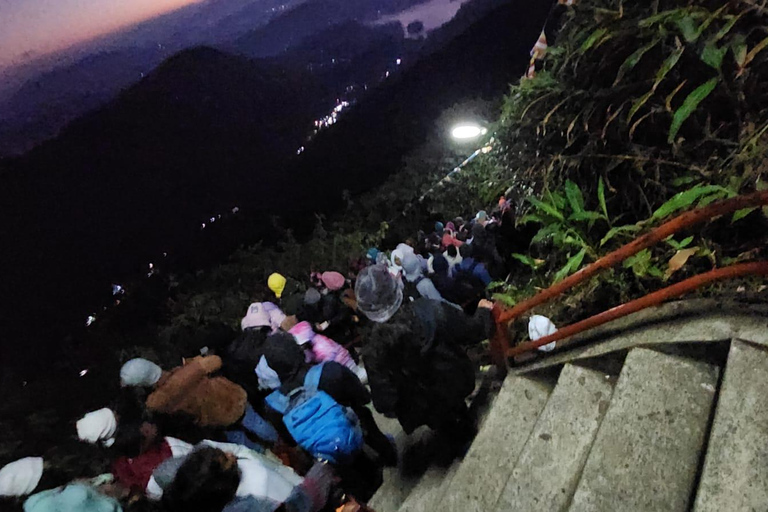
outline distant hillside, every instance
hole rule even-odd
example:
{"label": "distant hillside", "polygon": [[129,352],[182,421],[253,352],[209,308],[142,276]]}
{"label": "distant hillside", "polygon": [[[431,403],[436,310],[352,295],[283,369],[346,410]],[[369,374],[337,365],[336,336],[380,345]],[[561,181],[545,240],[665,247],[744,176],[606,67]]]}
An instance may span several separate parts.
{"label": "distant hillside", "polygon": [[156,48],[104,52],[90,56],[74,64],[53,70],[26,82],[23,87],[0,106],[0,155],[15,155],[22,154],[41,142],[55,136],[66,124],[87,112],[103,105],[113,98],[123,89],[137,82],[171,54]]}
{"label": "distant hillside", "polygon": [[386,70],[395,68],[397,59],[406,56],[416,58],[420,45],[405,39],[402,28],[399,24],[368,26],[355,21],[348,21],[332,26],[313,36],[307,38],[301,43],[276,57],[275,60],[285,65],[307,70],[328,87],[339,92],[352,85],[377,85],[381,80]]}
{"label": "distant hillside", "polygon": [[294,160],[290,175],[303,177],[298,181],[312,197],[321,186],[332,192],[324,196],[329,207],[337,203],[342,190],[359,191],[372,187],[400,167],[402,156],[420,144],[435,130],[435,122],[441,114],[457,103],[473,99],[498,100],[508,91],[509,84],[517,81],[524,73],[528,63],[530,48],[537,38],[553,1],[535,2],[515,0],[492,10],[468,29],[401,74],[387,81],[330,129],[320,133],[303,154]]}
{"label": "distant hillside", "polygon": [[251,57],[259,58],[276,56],[307,39],[320,33],[333,26],[341,27],[341,23],[349,21],[365,22],[374,20],[382,14],[399,12],[426,0],[309,0],[273,20],[264,27],[249,32],[232,43],[231,48]]}
{"label": "distant hillside", "polygon": [[[204,47],[179,53],[108,106],[73,123],[60,136],[19,159],[4,163],[0,176],[0,212],[6,224],[0,232],[0,259],[4,296],[15,298],[9,307],[0,308],[0,325],[10,318],[24,319],[35,310],[41,289],[57,306],[52,313],[67,319],[91,301],[97,288],[159,251],[174,249],[193,233],[198,220],[248,199],[274,209],[284,197],[274,186],[279,167],[275,163],[299,146],[318,111],[310,99],[324,97],[309,75],[288,74],[279,67],[260,65]],[[19,329],[29,328],[22,323],[10,322]]]}

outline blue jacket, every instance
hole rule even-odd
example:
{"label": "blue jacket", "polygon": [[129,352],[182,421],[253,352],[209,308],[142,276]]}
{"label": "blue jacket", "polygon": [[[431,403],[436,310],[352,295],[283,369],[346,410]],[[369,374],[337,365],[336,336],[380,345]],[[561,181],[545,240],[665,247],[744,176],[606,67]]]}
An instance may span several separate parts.
{"label": "blue jacket", "polygon": [[484,264],[480,262],[476,262],[474,258],[469,257],[462,260],[458,267],[460,271],[470,272],[487,286],[492,280],[492,279]]}

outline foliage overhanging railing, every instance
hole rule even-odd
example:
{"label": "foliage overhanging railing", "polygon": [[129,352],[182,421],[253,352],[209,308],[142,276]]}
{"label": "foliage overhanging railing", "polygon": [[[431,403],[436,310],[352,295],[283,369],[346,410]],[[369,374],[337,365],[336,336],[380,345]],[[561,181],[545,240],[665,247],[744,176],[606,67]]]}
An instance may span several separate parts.
{"label": "foliage overhanging railing", "polygon": [[685,213],[665,223],[617,250],[603,257],[560,282],[509,309],[497,302],[494,307],[495,332],[491,340],[491,353],[494,363],[501,371],[506,371],[508,358],[533,351],[542,346],[566,338],[643,309],[682,295],[712,282],[747,275],[768,275],[768,262],[758,262],[738,264],[704,273],[675,284],[558,330],[554,334],[535,341],[526,342],[510,348],[508,327],[510,323],[532,309],[559,296],[602,271],[612,267],[643,250],[653,246],[681,230],[711,219],[747,208],[768,205],[768,190],[729,199]]}

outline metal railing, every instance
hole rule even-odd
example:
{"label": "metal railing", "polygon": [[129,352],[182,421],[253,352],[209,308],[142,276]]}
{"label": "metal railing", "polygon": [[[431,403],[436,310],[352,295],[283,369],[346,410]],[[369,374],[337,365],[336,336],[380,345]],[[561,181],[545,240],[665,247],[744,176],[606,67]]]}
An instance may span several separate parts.
{"label": "metal railing", "polygon": [[500,303],[496,303],[493,310],[495,332],[491,339],[490,349],[494,364],[503,372],[507,370],[508,358],[533,351],[539,347],[577,334],[611,321],[682,295],[712,282],[748,275],[768,275],[768,262],[744,263],[710,271],[693,277],[558,330],[552,335],[530,342],[526,342],[510,348],[508,324],[536,307],[559,296],[604,270],[612,267],[643,250],[653,246],[682,230],[705,221],[743,209],[768,205],[768,190],[721,201],[708,206],[684,213],[598,260],[570,276],[509,309],[505,309]]}

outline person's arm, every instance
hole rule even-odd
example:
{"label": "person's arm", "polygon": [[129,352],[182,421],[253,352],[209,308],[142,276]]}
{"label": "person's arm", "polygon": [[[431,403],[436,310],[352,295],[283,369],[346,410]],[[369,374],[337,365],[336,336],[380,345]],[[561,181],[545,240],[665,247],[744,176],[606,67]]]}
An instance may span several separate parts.
{"label": "person's arm", "polygon": [[368,376],[373,404],[376,410],[388,417],[395,417],[395,412],[398,401],[398,394],[396,385],[387,368],[374,357],[364,357],[364,361]]}
{"label": "person's arm", "polygon": [[355,409],[363,407],[371,401],[371,396],[367,389],[360,381],[357,375],[347,367],[337,362],[327,362],[323,365],[323,369],[318,388],[318,389],[325,392],[341,405]]}
{"label": "person's arm", "polygon": [[430,299],[442,301],[444,300],[442,296],[436,288],[433,282],[428,278],[424,278],[417,284],[417,288],[421,296],[425,298]]}
{"label": "person's arm", "polygon": [[217,356],[198,356],[173,372],[147,399],[146,405],[148,409],[161,412],[173,412],[176,403],[186,396],[209,374],[221,368],[221,359]]}
{"label": "person's arm", "polygon": [[322,463],[316,462],[308,472],[301,484],[295,487],[290,495],[283,504],[284,509],[288,512],[319,512],[324,508],[328,500],[335,477],[332,466]]}

